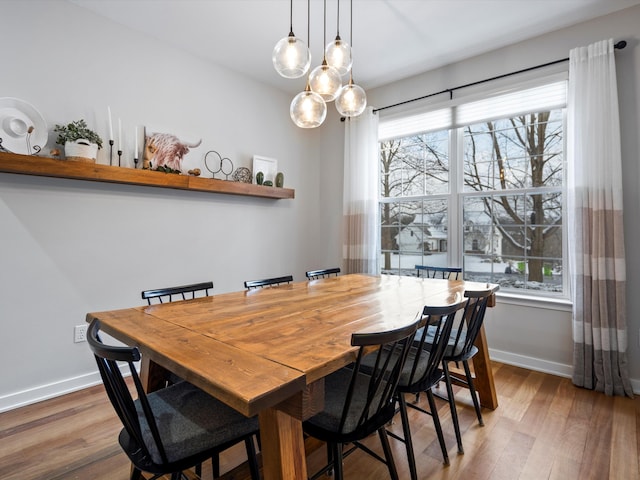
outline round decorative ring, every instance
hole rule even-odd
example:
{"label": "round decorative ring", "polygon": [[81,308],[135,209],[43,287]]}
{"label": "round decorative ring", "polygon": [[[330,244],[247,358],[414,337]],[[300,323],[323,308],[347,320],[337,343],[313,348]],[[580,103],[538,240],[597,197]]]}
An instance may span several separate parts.
{"label": "round decorative ring", "polygon": [[[231,160],[227,157],[223,157],[216,151],[208,151],[205,155],[204,160],[205,166],[212,174],[212,178],[216,178],[215,174],[220,172],[225,175],[227,181],[229,176],[233,171],[233,164]],[[226,164],[228,168],[224,168]],[[213,167],[217,167],[215,171]]]}

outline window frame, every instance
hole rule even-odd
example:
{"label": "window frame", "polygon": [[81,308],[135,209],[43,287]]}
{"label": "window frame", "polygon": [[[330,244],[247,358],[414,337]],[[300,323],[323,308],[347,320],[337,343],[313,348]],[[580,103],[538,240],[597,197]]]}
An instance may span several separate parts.
{"label": "window frame", "polygon": [[[464,191],[464,125],[457,124],[457,112],[459,106],[509,93],[559,82],[567,83],[568,75],[565,70],[560,73],[533,78],[506,86],[497,84],[491,88],[476,89],[470,94],[443,102],[435,102],[381,118],[380,123],[384,126],[386,121],[393,122],[408,117],[417,117],[441,110],[451,109],[451,126],[409,132],[406,136],[444,130],[448,131],[449,141],[449,180],[448,193],[429,195],[425,194],[405,197],[382,197],[382,191],[379,196],[379,229],[382,229],[382,204],[387,203],[396,204],[406,202],[445,199],[447,203],[447,228],[448,236],[447,261],[450,265],[464,265],[464,234],[463,215],[464,199],[474,196],[484,196],[496,194],[531,194],[532,189],[528,188],[508,190],[491,190],[475,192]],[[562,185],[560,189],[562,197],[561,207],[562,211],[562,292],[551,292],[542,290],[514,289],[499,292],[499,296],[511,298],[515,303],[550,302],[562,309],[569,305],[570,289],[568,270],[567,227],[567,176],[566,166],[567,118],[565,105],[549,109],[561,109],[561,117],[563,133],[562,144]],[[536,187],[535,193],[558,192],[558,187]],[[397,133],[396,135],[379,136],[378,145],[382,141],[405,136]],[[470,125],[498,119],[492,118],[474,120]],[[497,118],[509,118],[525,112],[520,112]],[[379,255],[383,256],[383,251],[380,247]],[[536,111],[543,111],[548,109],[544,107]],[[380,158],[376,167],[380,169]],[[381,261],[381,272],[384,267]]]}

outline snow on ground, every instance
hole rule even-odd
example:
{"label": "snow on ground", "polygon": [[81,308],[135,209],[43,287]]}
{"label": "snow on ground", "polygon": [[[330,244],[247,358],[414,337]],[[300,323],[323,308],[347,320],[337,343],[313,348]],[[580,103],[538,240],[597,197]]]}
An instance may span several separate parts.
{"label": "snow on ground", "polygon": [[[464,259],[463,272],[466,280],[497,283],[505,290],[543,290],[549,292],[562,293],[562,272],[555,272],[551,275],[545,275],[542,282],[526,282],[526,275],[517,271],[517,261],[512,262],[512,273],[504,273],[509,265],[509,261],[505,259],[501,262],[491,262],[480,256],[465,255]],[[415,265],[448,266],[447,253],[437,253],[425,256],[417,255],[405,255],[391,254],[391,270],[384,269],[382,273],[397,274],[400,268],[403,275],[416,276]],[[381,255],[381,264],[384,268],[384,255]]]}

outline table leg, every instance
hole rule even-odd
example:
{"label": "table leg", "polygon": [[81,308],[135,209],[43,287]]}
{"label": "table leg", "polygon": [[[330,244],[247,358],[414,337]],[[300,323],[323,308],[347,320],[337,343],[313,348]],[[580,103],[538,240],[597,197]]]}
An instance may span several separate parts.
{"label": "table leg", "polygon": [[472,358],[475,377],[475,386],[477,390],[480,403],[483,407],[493,410],[498,407],[497,393],[496,392],[489,354],[484,325],[480,329],[476,339],[475,345],[478,349],[477,354]]}
{"label": "table leg", "polygon": [[143,386],[146,392],[149,393],[160,389],[166,387],[166,379],[168,375],[168,371],[163,367],[150,360],[147,355],[143,355],[141,361],[139,375]]}
{"label": "table leg", "polygon": [[270,408],[262,411],[259,416],[264,480],[298,480],[307,478],[307,473],[305,451],[302,428],[302,421],[276,408]]}

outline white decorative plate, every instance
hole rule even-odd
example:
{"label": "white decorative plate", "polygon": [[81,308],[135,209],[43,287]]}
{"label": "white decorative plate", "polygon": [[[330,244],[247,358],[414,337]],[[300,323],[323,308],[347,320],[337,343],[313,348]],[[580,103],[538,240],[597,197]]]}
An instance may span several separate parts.
{"label": "white decorative plate", "polygon": [[47,125],[43,117],[35,107],[24,101],[16,98],[6,97],[0,97],[0,148],[14,153],[30,155],[39,153],[46,145],[48,136]]}

